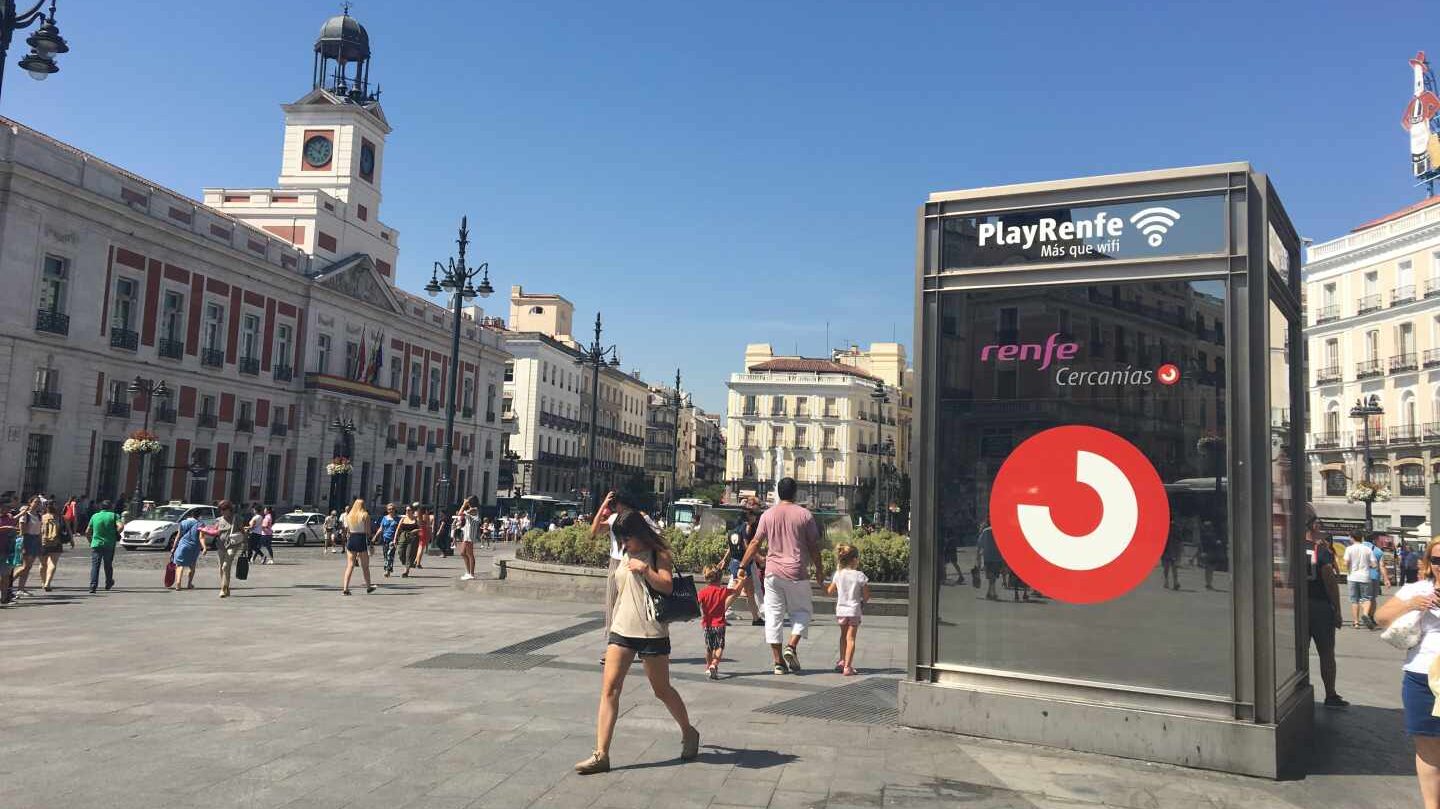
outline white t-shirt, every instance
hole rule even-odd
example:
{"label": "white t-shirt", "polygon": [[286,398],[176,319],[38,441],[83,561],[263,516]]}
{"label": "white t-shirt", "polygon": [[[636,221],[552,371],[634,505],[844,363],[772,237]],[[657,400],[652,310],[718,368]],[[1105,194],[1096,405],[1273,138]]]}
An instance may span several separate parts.
{"label": "white t-shirt", "polygon": [[369,534],[369,522],[368,515],[352,515],[348,511],[344,518],[344,522],[348,531],[351,533]]}
{"label": "white t-shirt", "polygon": [[1370,579],[1370,571],[1375,565],[1374,558],[1368,547],[1363,543],[1352,543],[1345,551],[1344,558],[1348,568],[1347,581],[1352,582],[1363,582],[1368,583]]}
{"label": "white t-shirt", "polygon": [[[1408,650],[1404,670],[1428,675],[1430,667],[1440,653],[1440,609],[1432,609],[1421,613],[1420,627],[1423,632],[1420,643]],[[1433,592],[1435,585],[1430,581],[1419,581],[1404,586],[1397,591],[1394,597],[1400,599],[1407,599]]]}
{"label": "white t-shirt", "polygon": [[616,513],[607,518],[606,523],[609,528],[610,550],[609,555],[612,560],[621,561],[625,558],[623,550],[619,545],[617,538],[613,530],[614,525],[619,515]]}
{"label": "white t-shirt", "polygon": [[859,617],[862,613],[862,602],[864,587],[868,583],[868,579],[864,573],[856,569],[842,568],[834,573],[833,582],[836,587],[836,595],[835,616],[840,617]]}

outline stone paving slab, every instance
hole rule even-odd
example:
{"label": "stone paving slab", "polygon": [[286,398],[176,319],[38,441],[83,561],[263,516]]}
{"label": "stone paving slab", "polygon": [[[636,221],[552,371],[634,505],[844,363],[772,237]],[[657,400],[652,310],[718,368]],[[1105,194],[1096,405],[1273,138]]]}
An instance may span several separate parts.
{"label": "stone paving slab", "polygon": [[[319,807],[616,807],[740,807],[1041,809],[1238,807],[1243,809],[1408,806],[1417,803],[1411,756],[1399,713],[1399,656],[1369,632],[1341,632],[1341,691],[1356,704],[1344,711],[1317,710],[1317,755],[1307,779],[1280,783],[903,728],[757,712],[858,682],[824,670],[837,640],[834,626],[821,621],[801,651],[808,671],[799,677],[771,675],[760,629],[743,622],[731,628],[723,681],[704,677],[702,633],[693,624],[675,628],[672,673],[703,739],[700,760],[681,764],[678,731],[635,665],[625,687],[610,774],[580,778],[569,767],[592,747],[603,635],[597,628],[570,637],[565,630],[592,619],[597,605],[501,598],[456,587],[459,560],[432,557],[413,579],[382,579],[375,595],[338,596],[341,557],[311,549],[280,548],[277,565],[256,567],[230,600],[216,599],[214,569],[202,567],[197,590],[174,594],[160,588],[161,553],[117,555],[118,590],[91,596],[82,589],[87,570],[80,553],[64,557],[57,590],[0,610],[0,703],[0,809],[92,807]],[[904,670],[904,620],[875,616],[859,638],[862,678],[895,679]],[[526,670],[415,668],[441,654],[482,655],[551,633],[556,641],[528,652],[547,659]]]}

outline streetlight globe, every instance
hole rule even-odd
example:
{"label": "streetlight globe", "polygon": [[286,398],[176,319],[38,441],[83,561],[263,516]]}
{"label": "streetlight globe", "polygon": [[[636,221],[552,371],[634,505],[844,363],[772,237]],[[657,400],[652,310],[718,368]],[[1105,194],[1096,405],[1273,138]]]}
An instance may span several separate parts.
{"label": "streetlight globe", "polygon": [[67,53],[69,49],[68,44],[60,34],[58,27],[51,21],[46,21],[36,32],[27,38],[26,42],[36,54],[43,56],[50,56]]}
{"label": "streetlight globe", "polygon": [[49,56],[33,51],[18,62],[18,66],[25,70],[31,78],[37,81],[43,81],[52,74],[58,72],[59,68]]}

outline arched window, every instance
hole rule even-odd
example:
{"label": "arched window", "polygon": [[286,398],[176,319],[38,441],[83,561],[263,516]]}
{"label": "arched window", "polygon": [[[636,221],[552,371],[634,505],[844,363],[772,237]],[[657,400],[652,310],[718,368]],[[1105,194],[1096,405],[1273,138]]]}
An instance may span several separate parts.
{"label": "arched window", "polygon": [[1325,412],[1324,421],[1324,432],[1327,437],[1337,440],[1341,429],[1341,415],[1338,401],[1332,400],[1328,404]]}

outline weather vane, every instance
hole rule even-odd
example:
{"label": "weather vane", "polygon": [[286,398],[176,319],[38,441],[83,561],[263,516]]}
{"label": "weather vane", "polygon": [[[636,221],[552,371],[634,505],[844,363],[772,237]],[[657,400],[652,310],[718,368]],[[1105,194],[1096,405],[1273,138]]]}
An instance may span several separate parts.
{"label": "weather vane", "polygon": [[342,7],[342,12],[346,17],[354,4],[348,0],[341,3]]}

